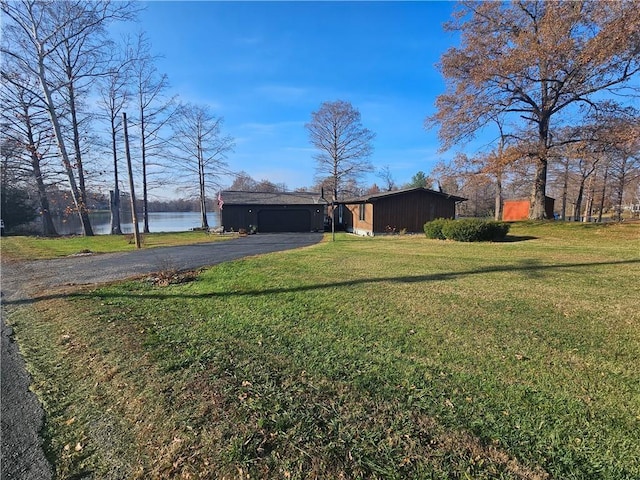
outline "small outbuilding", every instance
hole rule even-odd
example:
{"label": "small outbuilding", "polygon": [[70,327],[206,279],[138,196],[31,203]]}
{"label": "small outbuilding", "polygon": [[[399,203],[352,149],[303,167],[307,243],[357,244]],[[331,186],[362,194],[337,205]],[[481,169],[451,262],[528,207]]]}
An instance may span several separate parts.
{"label": "small outbuilding", "polygon": [[[531,202],[529,199],[511,199],[503,201],[502,221],[514,221],[525,220],[529,218],[529,214]],[[545,210],[546,218],[550,219],[554,219],[554,207],[555,199],[547,196],[545,199]]]}
{"label": "small outbuilding", "polygon": [[239,231],[244,228],[247,232],[256,231],[262,233],[285,232],[302,232],[323,231],[325,222],[327,201],[323,198],[321,193],[311,192],[251,192],[226,190],[219,193],[218,204],[220,208],[221,224],[225,231]]}
{"label": "small outbuilding", "polygon": [[361,235],[372,235],[404,231],[408,233],[414,233],[423,232],[424,224],[429,221],[439,218],[456,218],[456,204],[467,199],[425,188],[417,187],[374,194],[358,198],[341,201],[338,207],[338,222],[342,224],[346,231]]}

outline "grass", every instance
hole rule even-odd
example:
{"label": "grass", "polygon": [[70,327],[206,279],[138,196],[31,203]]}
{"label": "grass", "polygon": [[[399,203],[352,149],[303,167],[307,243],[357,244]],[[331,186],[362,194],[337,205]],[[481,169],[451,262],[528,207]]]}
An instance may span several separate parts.
{"label": "grass", "polygon": [[189,283],[162,287],[139,281],[101,287],[15,309],[9,318],[34,378],[34,389],[45,404],[47,449],[60,479],[92,474],[96,478],[245,478],[640,479],[640,386],[637,369],[640,361],[640,315],[637,308],[640,255],[640,224],[600,225],[525,223],[512,226],[510,243],[463,244],[408,236],[365,238],[342,235],[313,247],[235,261],[209,269]]}
{"label": "grass", "polygon": [[[4,259],[17,260],[47,259],[89,252],[96,253],[122,252],[135,250],[135,245],[132,239],[132,235],[98,235],[90,237],[78,236],[57,237],[19,236],[2,237],[1,241],[2,255]],[[218,241],[231,238],[230,236],[210,235],[203,232],[195,231],[191,232],[143,234],[143,248],[149,248]]]}

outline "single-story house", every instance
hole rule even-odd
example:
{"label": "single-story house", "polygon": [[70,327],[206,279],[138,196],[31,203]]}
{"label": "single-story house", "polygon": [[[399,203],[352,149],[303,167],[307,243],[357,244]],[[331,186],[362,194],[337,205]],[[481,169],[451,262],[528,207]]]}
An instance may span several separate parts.
{"label": "single-story house", "polygon": [[323,231],[325,222],[327,201],[323,198],[321,193],[311,192],[252,192],[227,190],[219,193],[218,201],[221,224],[225,231],[238,231],[242,228],[248,232],[254,230],[261,233],[280,232],[302,232]]}
{"label": "single-story house", "polygon": [[372,235],[385,233],[405,231],[409,233],[423,232],[424,223],[439,218],[456,218],[456,204],[467,199],[420,187],[379,193],[357,198],[340,201],[336,214],[338,223],[343,225],[346,231],[361,235]]}
{"label": "single-story house", "polygon": [[[529,212],[531,203],[529,199],[510,199],[503,202],[502,219],[504,221],[514,221],[525,220],[529,218]],[[547,196],[545,199],[545,206],[546,218],[550,219],[554,219],[554,207],[555,199]]]}

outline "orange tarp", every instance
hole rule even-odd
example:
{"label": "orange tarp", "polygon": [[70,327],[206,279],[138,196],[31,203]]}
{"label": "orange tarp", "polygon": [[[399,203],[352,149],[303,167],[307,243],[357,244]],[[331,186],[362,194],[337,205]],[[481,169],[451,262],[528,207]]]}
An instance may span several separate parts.
{"label": "orange tarp", "polygon": [[511,221],[526,220],[528,217],[530,204],[529,200],[505,200],[503,206],[503,212],[502,217],[503,221]]}

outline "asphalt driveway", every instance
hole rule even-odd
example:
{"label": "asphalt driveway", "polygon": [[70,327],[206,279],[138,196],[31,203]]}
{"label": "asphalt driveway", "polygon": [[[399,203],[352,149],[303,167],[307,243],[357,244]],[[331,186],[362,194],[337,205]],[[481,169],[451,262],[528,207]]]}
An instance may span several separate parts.
{"label": "asphalt driveway", "polygon": [[245,257],[309,246],[321,242],[323,233],[282,233],[253,235],[227,241],[181,246],[137,250],[132,252],[68,257],[59,259],[8,263],[3,262],[1,284],[2,295],[1,402],[1,479],[39,480],[52,478],[52,469],[45,457],[39,432],[42,428],[44,415],[36,397],[29,389],[30,379],[17,346],[11,336],[13,331],[5,325],[5,316],[9,316],[15,308],[82,285],[103,283],[147,275],[155,272],[171,270],[179,271],[196,269]]}

